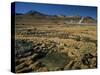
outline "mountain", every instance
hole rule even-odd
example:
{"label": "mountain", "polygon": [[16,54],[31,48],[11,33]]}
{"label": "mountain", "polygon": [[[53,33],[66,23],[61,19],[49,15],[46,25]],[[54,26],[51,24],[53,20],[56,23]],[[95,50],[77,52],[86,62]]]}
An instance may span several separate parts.
{"label": "mountain", "polygon": [[97,21],[93,18],[89,16],[84,17],[80,16],[72,16],[58,15],[49,15],[36,11],[32,10],[24,14],[18,13],[16,13],[16,19],[17,23],[21,23],[30,24],[34,23],[35,24],[41,24],[39,23],[43,24],[41,23],[46,24],[53,24],[51,23],[55,24],[55,23],[59,25],[60,23],[60,25],[63,24],[96,24]]}
{"label": "mountain", "polygon": [[24,15],[26,15],[37,16],[48,16],[46,14],[36,11],[32,10],[28,12]]}
{"label": "mountain", "polygon": [[16,13],[16,15],[24,15],[21,13]]}

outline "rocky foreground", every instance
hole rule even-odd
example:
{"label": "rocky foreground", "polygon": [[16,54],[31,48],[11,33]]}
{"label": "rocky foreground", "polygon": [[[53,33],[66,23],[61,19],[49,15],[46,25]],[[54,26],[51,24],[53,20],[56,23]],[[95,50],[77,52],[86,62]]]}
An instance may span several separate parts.
{"label": "rocky foreground", "polygon": [[55,39],[37,38],[32,38],[31,40],[23,39],[17,39],[16,42],[16,62],[15,60],[16,66],[16,71],[17,73],[30,72],[35,72],[54,71],[63,70],[80,69],[85,69],[96,68],[97,66],[97,62],[96,45],[94,43],[86,42],[77,41],[70,39],[57,39],[57,37],[55,41]]}

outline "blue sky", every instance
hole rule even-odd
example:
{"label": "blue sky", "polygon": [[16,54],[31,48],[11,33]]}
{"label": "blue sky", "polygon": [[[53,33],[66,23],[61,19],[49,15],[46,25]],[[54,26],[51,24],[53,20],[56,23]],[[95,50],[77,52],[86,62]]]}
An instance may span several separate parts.
{"label": "blue sky", "polygon": [[31,10],[38,11],[45,14],[52,15],[58,15],[73,16],[78,16],[76,15],[83,16],[88,16],[92,17],[96,19],[97,17],[97,8],[96,7],[82,6],[67,5],[62,5],[48,4],[33,3],[21,2],[16,2],[15,5],[15,12],[18,13],[26,13]]}

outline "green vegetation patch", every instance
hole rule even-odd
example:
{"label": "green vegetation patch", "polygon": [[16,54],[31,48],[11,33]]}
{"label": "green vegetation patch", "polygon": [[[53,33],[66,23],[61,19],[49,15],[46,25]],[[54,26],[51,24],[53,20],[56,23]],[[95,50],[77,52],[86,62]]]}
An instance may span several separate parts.
{"label": "green vegetation patch", "polygon": [[61,69],[69,62],[69,58],[66,54],[62,53],[55,52],[50,54],[49,54],[40,60],[40,62],[46,66],[49,70],[56,70]]}

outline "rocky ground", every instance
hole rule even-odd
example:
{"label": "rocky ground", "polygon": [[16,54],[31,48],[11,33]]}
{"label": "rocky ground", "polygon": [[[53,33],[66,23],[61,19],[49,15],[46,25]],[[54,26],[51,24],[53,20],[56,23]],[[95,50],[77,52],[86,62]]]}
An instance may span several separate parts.
{"label": "rocky ground", "polygon": [[[27,37],[25,38],[16,38],[16,52],[15,50],[16,58],[15,62],[16,64],[16,71],[17,73],[30,72],[37,72],[54,71],[62,70],[83,69],[89,69],[96,68],[97,66],[97,58],[96,47],[96,43],[90,40],[86,39],[79,40],[73,39],[69,39],[53,38],[36,37]],[[78,37],[77,37],[78,39],[80,38]]]}

